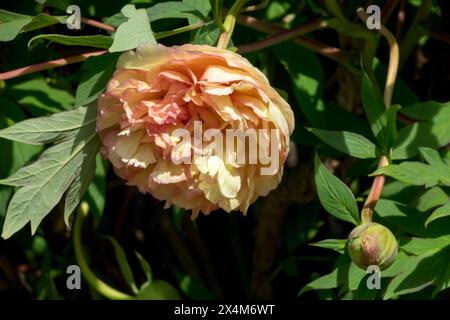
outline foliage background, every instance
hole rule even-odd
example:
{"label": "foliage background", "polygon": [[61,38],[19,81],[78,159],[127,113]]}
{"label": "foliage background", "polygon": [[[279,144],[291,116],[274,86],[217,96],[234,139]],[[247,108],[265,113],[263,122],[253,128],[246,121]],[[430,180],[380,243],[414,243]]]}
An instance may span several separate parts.
{"label": "foliage background", "polygon": [[[354,266],[344,252],[344,241],[332,241],[311,245],[325,239],[345,239],[354,226],[327,213],[318,199],[314,181],[314,156],[317,151],[325,166],[350,188],[361,207],[373,178],[368,176],[376,170],[377,159],[357,159],[327,145],[305,128],[355,132],[375,142],[361,103],[360,74],[354,74],[341,64],[291,41],[243,54],[267,75],[272,85],[286,94],[296,116],[296,130],[292,136],[298,156],[287,166],[282,184],[266,198],[259,199],[250,209],[247,216],[219,211],[191,222],[188,213],[175,207],[164,211],[162,203],[123,184],[98,156],[94,180],[85,197],[91,206],[95,228],[91,224],[82,232],[90,269],[115,288],[131,293],[130,285],[117,261],[114,249],[104,235],[112,236],[123,247],[137,283],[146,282],[146,273],[141,270],[136,250],[150,263],[153,277],[170,283],[185,299],[240,299],[257,298],[296,299],[301,289],[300,299],[446,299],[450,278],[450,208],[443,209],[442,217],[425,227],[424,223],[435,209],[448,203],[448,182],[424,183],[419,171],[411,172],[420,182],[399,178],[394,173],[385,187],[375,220],[389,226],[400,240],[401,250],[395,264],[383,274],[382,290],[369,291],[365,287],[365,273]],[[425,31],[415,40],[401,67],[393,101],[404,108],[427,101],[403,112],[397,120],[398,139],[406,138],[401,132],[413,122],[425,122],[407,145],[403,160],[425,163],[423,155],[409,151],[419,146],[434,148],[447,165],[437,177],[449,174],[450,111],[449,72],[450,64],[449,1],[430,1],[430,14],[420,25]],[[99,299],[100,295],[83,283],[83,290],[67,290],[66,285],[66,267],[77,263],[73,248],[71,231],[64,224],[64,204],[59,203],[42,222],[33,237],[26,227],[7,240],[0,240],[0,296],[22,299]],[[108,79],[118,54],[110,54],[107,59],[87,61],[0,82],[0,126],[6,127],[23,120],[70,109],[89,99],[89,94],[78,88],[84,85],[94,92],[102,87],[92,88],[92,71],[100,79]],[[12,42],[0,42],[0,68],[1,72],[90,50],[84,46],[69,46],[44,40],[28,41],[39,34],[94,35],[109,35],[104,31],[86,24],[81,31],[70,31],[62,24],[54,24],[41,29],[19,34]],[[246,13],[268,23],[290,29],[318,18],[330,15],[322,1],[272,0],[264,9]],[[400,39],[404,39],[422,1],[354,1],[341,1],[345,17],[360,24],[355,14],[356,7],[374,3],[383,7],[390,3],[398,4],[385,25]],[[43,147],[0,139],[0,177],[5,178],[39,155]],[[159,1],[80,1],[69,2],[80,6],[83,15],[115,26],[124,21],[116,14],[129,2],[140,8],[150,8]],[[327,29],[307,34],[310,38],[348,52],[353,68],[359,69],[361,41],[343,32]],[[33,1],[2,2],[1,9],[33,16],[41,12],[60,16],[69,3],[65,1],[49,0],[43,5]],[[166,45],[180,44],[189,42],[213,44],[219,33],[213,21],[202,28],[157,40]],[[176,17],[151,22],[152,31],[157,33],[197,23],[199,18],[186,12],[177,18],[172,7],[169,14]],[[233,46],[239,47],[263,39],[265,34],[238,23],[233,36]],[[385,40],[380,39],[374,69],[380,83],[384,82],[388,48]],[[14,188],[0,185],[0,227]],[[196,7],[210,22],[213,18],[208,1],[184,1]],[[403,7],[404,21],[398,19],[398,7]],[[225,1],[224,6],[229,8],[233,1]]]}

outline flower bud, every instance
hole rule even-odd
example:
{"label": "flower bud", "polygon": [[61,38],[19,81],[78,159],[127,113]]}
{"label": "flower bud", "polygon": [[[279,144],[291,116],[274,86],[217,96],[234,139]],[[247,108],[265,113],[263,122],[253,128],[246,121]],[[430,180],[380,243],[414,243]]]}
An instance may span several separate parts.
{"label": "flower bud", "polygon": [[381,270],[388,268],[394,261],[398,251],[398,245],[395,237],[389,229],[380,224],[371,222],[371,223],[362,224],[353,229],[348,237],[348,252],[353,262],[359,267],[366,270],[368,266],[373,265],[379,266]]}

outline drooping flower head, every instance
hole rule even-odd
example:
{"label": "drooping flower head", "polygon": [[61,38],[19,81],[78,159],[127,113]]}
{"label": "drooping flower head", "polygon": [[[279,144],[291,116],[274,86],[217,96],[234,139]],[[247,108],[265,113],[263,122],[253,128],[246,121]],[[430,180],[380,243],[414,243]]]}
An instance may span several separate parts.
{"label": "drooping flower head", "polygon": [[[216,209],[221,208],[227,211],[238,210],[245,213],[250,205],[260,196],[265,196],[279,184],[289,148],[289,137],[294,127],[293,113],[289,105],[270,85],[266,77],[243,57],[230,51],[209,46],[188,44],[180,46],[166,47],[162,45],[144,44],[135,50],[125,53],[119,58],[116,71],[98,101],[98,113],[97,130],[101,138],[101,152],[113,165],[115,172],[130,185],[137,186],[141,192],[152,194],[155,198],[166,201],[166,206],[175,205],[192,211],[194,218],[200,212],[207,214]],[[244,136],[244,144],[226,146],[226,135],[232,131],[255,132],[256,136]],[[244,161],[238,161],[239,150],[244,152]],[[223,139],[218,138],[216,133],[223,133]],[[214,128],[214,136],[206,134]],[[274,160],[276,166],[265,160]],[[256,145],[256,149],[252,148],[251,141]],[[202,130],[198,136],[199,123]]]}

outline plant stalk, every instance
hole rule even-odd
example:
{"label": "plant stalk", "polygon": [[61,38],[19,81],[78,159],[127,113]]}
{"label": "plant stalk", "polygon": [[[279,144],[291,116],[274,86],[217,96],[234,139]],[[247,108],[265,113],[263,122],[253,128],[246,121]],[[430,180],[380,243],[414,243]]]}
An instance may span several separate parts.
{"label": "plant stalk", "polygon": [[82,244],[81,236],[82,232],[82,224],[84,220],[88,214],[89,210],[89,205],[85,202],[81,202],[76,218],[74,226],[73,235],[73,242],[76,259],[79,266],[82,274],[85,278],[88,283],[92,288],[103,296],[109,299],[114,300],[131,300],[135,298],[113,288],[98,278],[89,267],[84,255]]}
{"label": "plant stalk", "polygon": [[228,12],[223,24],[224,31],[221,34],[218,41],[217,47],[220,48],[226,49],[228,46],[230,40],[233,33],[237,17],[237,16],[245,4],[247,0],[236,0],[233,5]]}
{"label": "plant stalk", "polygon": [[[390,107],[395,83],[398,71],[400,54],[399,53],[399,47],[395,38],[391,32],[382,24],[381,27],[378,31],[387,41],[389,45],[389,62],[383,98],[387,110]],[[361,213],[361,217],[362,223],[368,223],[372,221],[373,212],[377,202],[381,195],[385,181],[385,176],[381,175],[375,177],[372,186]],[[382,155],[378,164],[378,168],[381,168],[389,164],[389,159],[387,155]],[[363,8],[358,8],[357,13],[361,20],[365,23],[368,17]]]}

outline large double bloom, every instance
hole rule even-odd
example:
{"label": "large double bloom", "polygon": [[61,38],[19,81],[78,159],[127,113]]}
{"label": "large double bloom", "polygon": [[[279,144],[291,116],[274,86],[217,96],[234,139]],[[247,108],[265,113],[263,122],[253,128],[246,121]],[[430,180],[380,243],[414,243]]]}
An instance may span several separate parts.
{"label": "large double bloom", "polygon": [[[289,105],[270,85],[264,74],[254,67],[243,57],[230,51],[208,46],[187,44],[180,46],[166,47],[162,45],[144,44],[135,50],[123,54],[119,59],[116,70],[105,91],[98,100],[97,130],[101,139],[101,152],[113,165],[115,172],[130,185],[137,186],[141,192],[152,194],[155,198],[166,201],[166,206],[176,205],[185,209],[192,209],[192,216],[196,217],[200,211],[207,214],[216,209],[221,208],[227,211],[238,210],[245,213],[250,205],[260,196],[265,196],[279,184],[289,148],[289,137],[294,127],[293,113]],[[174,134],[174,130],[184,128],[193,134],[195,121],[201,121],[204,130],[215,128],[223,132],[227,129],[277,129],[278,137],[276,145],[279,158],[279,168],[269,175],[261,174],[262,163],[231,163],[208,147],[214,141],[202,141],[203,161],[177,164],[173,160],[175,149],[175,158],[193,147]],[[270,140],[271,136],[266,134],[264,138]],[[183,142],[183,148],[178,147]]]}

